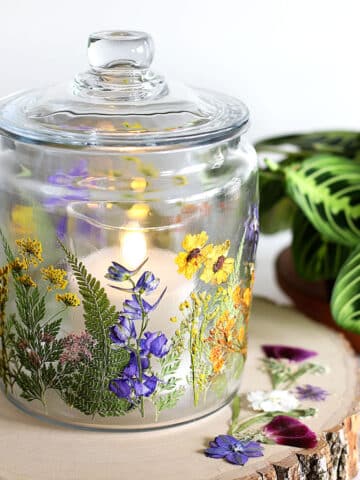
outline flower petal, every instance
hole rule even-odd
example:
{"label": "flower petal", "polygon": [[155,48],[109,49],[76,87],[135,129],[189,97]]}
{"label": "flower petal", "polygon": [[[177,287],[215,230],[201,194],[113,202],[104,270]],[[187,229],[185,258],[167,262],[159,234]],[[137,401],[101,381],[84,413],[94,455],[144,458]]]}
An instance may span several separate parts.
{"label": "flower petal", "polygon": [[210,447],[205,450],[205,455],[210,457],[213,458],[222,458],[226,456],[229,452],[229,450],[221,447]]}
{"label": "flower petal", "polygon": [[262,345],[262,349],[266,356],[270,358],[281,359],[288,359],[289,361],[300,362],[312,357],[313,357],[319,354],[314,351],[301,348],[281,345]]}
{"label": "flower petal", "polygon": [[248,442],[243,444],[244,453],[249,457],[258,457],[263,456],[263,452],[264,448],[259,442],[254,441],[250,441]]}
{"label": "flower petal", "polygon": [[220,435],[215,438],[216,445],[223,447],[227,447],[227,448],[232,445],[236,445],[239,441],[234,437],[230,435]]}
{"label": "flower petal", "polygon": [[275,418],[263,428],[263,431],[267,437],[279,444],[283,445],[287,445],[304,448],[314,448],[317,444],[316,434],[312,430],[299,420],[292,417],[284,416],[280,415]]}
{"label": "flower petal", "polygon": [[248,462],[248,457],[244,454],[243,454],[236,452],[229,452],[225,457],[226,461],[227,461],[230,463],[238,465],[243,465]]}

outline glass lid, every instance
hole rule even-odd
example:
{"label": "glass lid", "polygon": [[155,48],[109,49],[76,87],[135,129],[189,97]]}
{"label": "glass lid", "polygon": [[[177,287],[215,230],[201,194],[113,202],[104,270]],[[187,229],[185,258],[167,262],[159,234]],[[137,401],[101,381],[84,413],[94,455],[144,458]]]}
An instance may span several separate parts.
{"label": "glass lid", "polygon": [[88,43],[88,56],[90,68],[87,72],[78,74],[70,84],[58,84],[48,88],[22,92],[3,99],[0,103],[0,131],[24,141],[49,144],[70,145],[74,147],[100,146],[143,147],[182,146],[206,144],[232,137],[244,128],[248,121],[248,110],[243,103],[232,97],[167,81],[164,77],[153,72],[150,68],[154,52],[152,38],[146,33],[134,31],[106,31],[90,35]]}

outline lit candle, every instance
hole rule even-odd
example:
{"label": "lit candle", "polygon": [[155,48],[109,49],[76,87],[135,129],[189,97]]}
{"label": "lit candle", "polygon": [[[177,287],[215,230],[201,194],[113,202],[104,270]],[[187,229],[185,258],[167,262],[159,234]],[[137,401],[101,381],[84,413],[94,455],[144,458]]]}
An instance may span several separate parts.
{"label": "lit candle", "polygon": [[[81,259],[89,273],[98,279],[103,285],[111,304],[115,305],[118,311],[121,311],[123,302],[131,297],[131,293],[123,292],[111,287],[111,284],[127,288],[131,287],[129,282],[118,283],[104,278],[108,268],[114,260],[129,269],[134,271],[147,257],[148,259],[143,268],[133,278],[135,282],[145,270],[151,271],[160,281],[158,288],[146,297],[146,301],[153,305],[165,287],[167,291],[156,309],[150,313],[150,320],[148,326],[149,331],[160,331],[170,338],[178,326],[170,321],[170,318],[179,314],[178,307],[190,294],[194,287],[193,282],[182,278],[177,272],[175,261],[176,254],[170,250],[153,247],[148,248],[144,232],[139,229],[139,223],[131,221],[126,226],[126,230],[121,232],[119,245],[104,248]],[[80,330],[84,328],[82,309],[78,308],[70,322],[73,330]]]}

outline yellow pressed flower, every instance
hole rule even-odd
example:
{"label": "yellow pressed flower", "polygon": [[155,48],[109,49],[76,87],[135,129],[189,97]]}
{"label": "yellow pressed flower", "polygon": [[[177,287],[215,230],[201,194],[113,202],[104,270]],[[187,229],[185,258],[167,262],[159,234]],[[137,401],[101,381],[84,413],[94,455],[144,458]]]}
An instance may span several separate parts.
{"label": "yellow pressed flower", "polygon": [[173,316],[174,317],[170,317],[170,322],[175,323],[177,322],[177,317]]}
{"label": "yellow pressed flower", "polygon": [[75,307],[80,306],[81,302],[78,296],[74,293],[67,293],[63,294],[57,294],[56,296],[56,300],[63,303],[67,306],[71,307]]}
{"label": "yellow pressed flower", "polygon": [[241,304],[242,300],[242,293],[240,285],[237,285],[234,290],[232,294],[232,298],[234,307],[238,309]]}
{"label": "yellow pressed flower", "polygon": [[247,307],[249,308],[250,306],[252,295],[251,289],[249,287],[245,289],[243,295],[243,301],[246,306]]}
{"label": "yellow pressed flower", "polygon": [[32,264],[36,266],[43,261],[42,254],[42,245],[40,241],[29,238],[15,240],[21,254],[25,257],[27,263]]}
{"label": "yellow pressed flower", "polygon": [[243,326],[241,327],[240,328],[238,332],[237,338],[240,344],[242,344],[244,342],[245,336],[245,327]]}
{"label": "yellow pressed flower", "polygon": [[27,274],[20,276],[17,280],[23,285],[27,288],[36,287],[37,285],[35,281]]}
{"label": "yellow pressed flower", "polygon": [[48,288],[48,292],[54,289],[65,289],[68,282],[65,277],[67,273],[65,270],[53,268],[55,267],[51,265],[46,268],[42,268],[41,271],[43,279],[49,282]]}
{"label": "yellow pressed flower", "polygon": [[232,272],[234,268],[234,258],[226,258],[230,247],[230,241],[228,240],[220,245],[213,246],[211,250],[207,251],[207,258],[205,264],[204,270],[200,278],[202,280],[207,283],[211,282],[218,285],[226,281],[228,277]]}
{"label": "yellow pressed flower", "polygon": [[182,246],[185,251],[178,254],[174,262],[178,265],[178,273],[183,274],[187,279],[191,279],[196,272],[197,272],[204,262],[206,258],[203,251],[202,251],[208,239],[207,233],[203,231],[199,234],[187,234],[182,242]]}
{"label": "yellow pressed flower", "polygon": [[17,273],[21,273],[22,270],[26,270],[28,266],[25,260],[21,259],[17,257],[10,265],[10,267],[13,271]]}

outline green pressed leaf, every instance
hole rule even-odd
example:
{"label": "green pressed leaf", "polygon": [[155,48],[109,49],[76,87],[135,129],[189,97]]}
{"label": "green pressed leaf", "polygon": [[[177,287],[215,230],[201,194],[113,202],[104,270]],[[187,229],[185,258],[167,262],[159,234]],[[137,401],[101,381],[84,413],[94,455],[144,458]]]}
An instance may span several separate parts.
{"label": "green pressed leaf", "polygon": [[115,416],[124,414],[131,406],[126,400],[120,399],[109,390],[109,382],[120,374],[129,361],[129,352],[124,348],[113,349],[109,337],[109,328],[117,322],[118,314],[115,307],[111,305],[106,293],[98,280],[88,273],[84,265],[69,251],[61,244],[77,281],[82,301],[86,329],[97,342],[92,351],[93,358],[91,362],[84,361],[76,365],[76,370],[70,371],[68,376],[64,375],[62,395],[66,402],[88,415]]}
{"label": "green pressed leaf", "polygon": [[313,226],[329,241],[352,247],[359,243],[360,233],[360,165],[346,158],[329,155],[318,155],[305,160],[302,164],[285,168],[288,194],[304,213]]}
{"label": "green pressed leaf", "polygon": [[331,302],[331,311],[336,323],[345,329],[360,334],[360,246],[359,244],[346,261],[339,273],[333,290]]}
{"label": "green pressed leaf", "polygon": [[339,271],[350,252],[350,248],[345,246],[324,240],[320,233],[314,227],[299,209],[294,216],[292,251],[294,263],[297,273],[306,280],[312,281],[328,279],[335,279]]}

